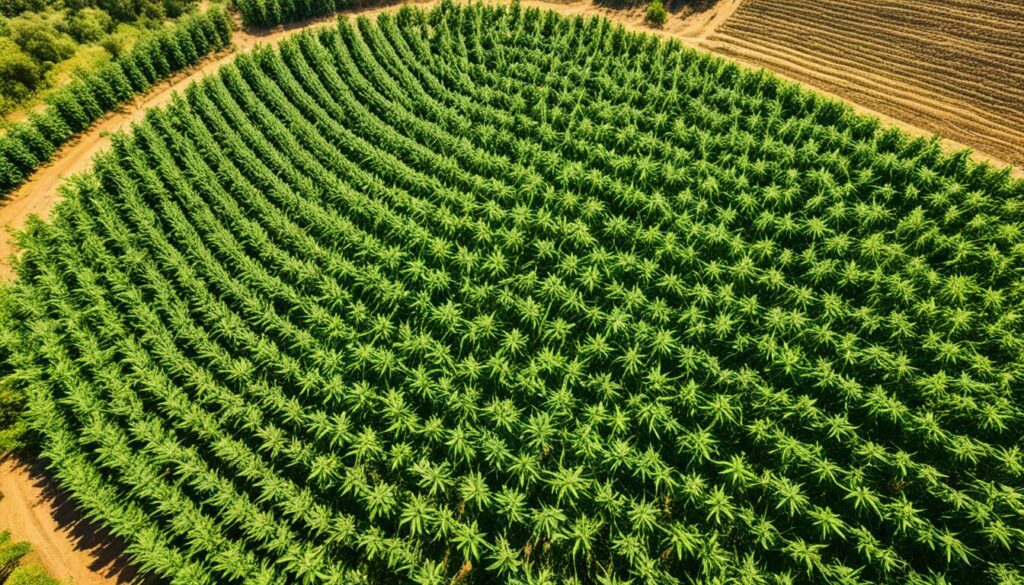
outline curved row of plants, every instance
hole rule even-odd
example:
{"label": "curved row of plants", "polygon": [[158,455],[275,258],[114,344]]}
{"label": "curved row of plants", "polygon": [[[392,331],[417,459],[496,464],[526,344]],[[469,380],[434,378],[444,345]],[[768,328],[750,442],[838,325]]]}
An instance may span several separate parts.
{"label": "curved row of plants", "polygon": [[178,23],[142,40],[127,53],[91,72],[83,74],[47,98],[47,106],[42,112],[29,114],[29,121],[13,125],[0,139],[0,196],[22,184],[35,169],[49,161],[56,151],[76,134],[84,130],[105,114],[150,88],[157,82],[196,63],[207,55],[229,45],[231,38],[231,19],[223,8],[215,7],[200,14],[185,17]]}
{"label": "curved row of plants", "polygon": [[234,4],[245,24],[257,26],[272,26],[330,14],[348,7],[353,6],[351,0],[234,0]]}
{"label": "curved row of plants", "polygon": [[1024,183],[925,139],[914,139],[775,78],[592,18],[568,18],[527,8],[444,5],[430,12],[408,9],[296,37],[240,58],[145,119],[69,189],[51,224],[35,223],[23,237],[18,281],[2,291],[0,321],[10,383],[27,398],[28,422],[59,480],[88,513],[125,539],[137,563],[175,583],[898,583],[1021,582],[1018,559],[1024,551],[1024,333],[1021,321]]}

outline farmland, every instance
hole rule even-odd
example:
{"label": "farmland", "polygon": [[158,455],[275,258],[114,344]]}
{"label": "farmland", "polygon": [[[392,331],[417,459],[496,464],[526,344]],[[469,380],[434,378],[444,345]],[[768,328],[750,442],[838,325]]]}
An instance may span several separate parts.
{"label": "farmland", "polygon": [[22,238],[17,281],[0,292],[0,339],[8,381],[27,398],[28,423],[55,476],[89,515],[124,540],[138,566],[176,583],[712,583],[870,583],[1017,583],[1024,540],[1021,278],[1023,183],[926,138],[913,138],[789,83],[596,18],[566,18],[529,8],[443,5],[429,12],[408,8],[303,34],[242,56],[113,139],[90,173],[72,180],[50,223],[32,222]]}
{"label": "farmland", "polygon": [[916,0],[905,2],[871,0],[853,3],[840,0],[744,0],[736,13],[708,39],[704,46],[717,53],[770,69],[891,116],[989,153],[1013,164],[1024,165],[1024,19],[1024,3],[999,0]]}

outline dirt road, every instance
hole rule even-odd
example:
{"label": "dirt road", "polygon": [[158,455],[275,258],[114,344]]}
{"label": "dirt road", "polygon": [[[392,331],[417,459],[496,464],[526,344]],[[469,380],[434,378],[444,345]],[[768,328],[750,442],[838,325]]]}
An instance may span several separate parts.
{"label": "dirt road", "polygon": [[0,463],[0,528],[10,531],[14,540],[29,542],[32,546],[31,559],[39,563],[54,577],[71,585],[107,585],[143,582],[131,568],[127,566],[121,554],[124,546],[77,516],[77,512],[60,491],[55,488],[38,464],[29,465],[9,456]]}

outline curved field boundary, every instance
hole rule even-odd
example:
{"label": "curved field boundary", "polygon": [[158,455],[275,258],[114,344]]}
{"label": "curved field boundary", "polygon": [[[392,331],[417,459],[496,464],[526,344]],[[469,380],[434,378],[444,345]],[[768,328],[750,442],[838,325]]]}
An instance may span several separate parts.
{"label": "curved field boundary", "polygon": [[952,3],[935,0],[916,0],[900,3],[867,0],[854,5],[840,0],[748,0],[702,44],[708,50],[784,74],[934,133],[938,133],[1015,165],[1024,164],[1024,63],[1019,56],[1024,53],[1024,4],[984,0],[960,0]]}
{"label": "curved field boundary", "polygon": [[[266,31],[237,31],[234,37],[235,51],[216,56],[156,88],[119,111],[105,117],[72,143],[65,146],[50,165],[37,172],[28,183],[12,195],[12,201],[0,208],[0,226],[18,229],[31,214],[45,215],[60,198],[57,187],[62,178],[86,170],[94,156],[110,144],[109,133],[128,129],[132,123],[141,119],[146,109],[166,103],[189,84],[215,71],[242,51],[248,50],[259,44],[274,44],[296,31],[333,23],[333,16]],[[54,518],[60,513],[53,499],[41,497],[42,485],[26,466],[7,461],[0,470],[0,490],[7,496],[0,504],[0,524],[21,526],[25,529],[18,538],[32,542],[45,566],[54,574],[77,583],[121,583],[116,576],[102,574],[96,557],[82,550],[86,543],[75,543],[75,537]],[[690,44],[703,46],[726,56],[732,56],[728,47],[718,47],[718,41],[700,42],[705,38],[714,36],[715,31],[741,4],[741,0],[723,0],[714,10],[700,13],[687,23],[676,23],[672,30],[658,34],[675,36]],[[550,8],[564,14],[582,14],[598,12],[614,18],[617,12],[595,8],[591,3],[554,4],[528,0],[525,4]],[[625,14],[616,19],[630,28],[649,30],[643,27],[640,16]],[[885,123],[896,123],[914,134],[923,134],[927,131],[882,115]],[[7,237],[0,237],[0,256],[6,258],[13,250]],[[8,262],[0,261],[0,277],[9,277],[11,273]],[[353,14],[369,14],[390,8],[376,8],[349,11]],[[800,78],[800,72],[783,69],[780,73],[789,78]],[[736,55],[741,61],[758,64],[744,52]],[[856,109],[862,113],[878,114],[861,106]],[[1012,10],[1014,5],[1004,5],[1003,9]],[[961,145],[949,142],[952,148]]]}

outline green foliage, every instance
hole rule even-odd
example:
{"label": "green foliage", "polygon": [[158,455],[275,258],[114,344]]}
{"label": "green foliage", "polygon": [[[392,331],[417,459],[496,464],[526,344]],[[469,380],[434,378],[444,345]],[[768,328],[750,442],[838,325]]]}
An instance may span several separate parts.
{"label": "green foliage", "polygon": [[260,26],[272,26],[289,22],[326,15],[351,5],[350,0],[233,0],[234,4],[246,24]]}
{"label": "green foliage", "polygon": [[59,581],[53,578],[37,563],[21,564],[22,560],[31,550],[31,546],[25,542],[14,542],[7,530],[0,532],[0,583],[7,585],[61,585]]}
{"label": "green foliage", "polygon": [[48,0],[0,0],[0,15],[8,17],[13,17],[19,15],[24,12],[35,11],[41,11],[47,8]]}
{"label": "green foliage", "polygon": [[645,12],[645,20],[649,25],[660,28],[667,22],[668,14],[664,6],[663,0],[650,0],[647,8]]}
{"label": "green foliage", "polygon": [[[12,104],[27,97],[39,84],[43,77],[43,70],[31,56],[26,53],[10,38],[0,36],[0,85],[3,89],[0,93],[0,99]],[[0,102],[0,111],[4,111],[9,107]]]}
{"label": "green foliage", "polygon": [[157,81],[195,63],[208,54],[230,44],[230,18],[222,8],[211,8],[208,12],[185,17],[173,26],[168,26],[136,43],[132,50],[117,60],[103,65],[94,71],[82,74],[61,89],[48,97],[48,108],[40,115],[35,115],[26,123],[15,125],[0,141],[0,191],[6,191],[20,184],[35,167],[48,159],[54,150],[72,135],[85,129],[106,112],[129,99],[136,92],[144,91]]}
{"label": "green foliage", "polygon": [[125,31],[115,31],[101,38],[100,45],[115,59],[122,59],[127,49],[132,43],[134,35],[130,34]]}
{"label": "green foliage", "polygon": [[137,36],[148,34],[143,32],[161,28],[168,18],[177,19],[193,8],[195,0],[59,0],[52,2],[37,3],[6,0],[0,3],[0,13],[9,17],[0,19],[0,114],[31,100],[49,87],[60,85],[77,69],[94,70],[98,64],[95,57],[101,47],[115,58],[122,56]]}
{"label": "green foliage", "polygon": [[61,582],[49,575],[42,566],[33,563],[15,568],[7,579],[4,585],[62,585]]}
{"label": "green foliage", "polygon": [[25,542],[15,542],[11,539],[9,531],[0,532],[0,582],[5,582],[18,565],[22,558],[30,552],[31,548],[29,544]]}
{"label": "green foliage", "polygon": [[114,21],[106,11],[96,8],[85,8],[70,15],[67,26],[68,32],[80,43],[96,42],[112,31],[114,26]]}
{"label": "green foliage", "polygon": [[46,68],[68,57],[73,54],[76,46],[75,40],[65,32],[61,30],[60,23],[61,18],[59,14],[53,13],[40,14],[36,13],[26,13],[10,19],[6,22],[7,34],[24,52]]}
{"label": "green foliage", "polygon": [[[8,383],[24,397],[26,423],[59,482],[88,514],[125,539],[137,564],[173,582],[202,583],[1013,583],[1024,547],[1024,395],[1022,184],[994,169],[855,115],[850,109],[777,79],[595,18],[569,18],[520,6],[445,4],[429,12],[407,9],[298,35],[271,49],[247,53],[115,138],[89,174],[74,178],[51,224],[35,221],[20,238],[24,250],[0,326]],[[134,69],[164,67],[189,54],[186,45],[177,54],[146,53]]]}
{"label": "green foliage", "polygon": [[[160,21],[166,18],[177,18],[186,12],[198,0],[71,0],[70,4],[74,5],[76,9],[88,7],[96,7],[107,13],[115,20],[119,22],[133,22],[143,19],[153,21]],[[64,0],[65,5],[69,5],[69,0]]]}

